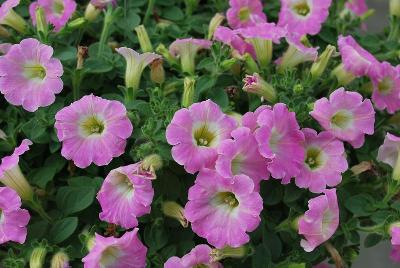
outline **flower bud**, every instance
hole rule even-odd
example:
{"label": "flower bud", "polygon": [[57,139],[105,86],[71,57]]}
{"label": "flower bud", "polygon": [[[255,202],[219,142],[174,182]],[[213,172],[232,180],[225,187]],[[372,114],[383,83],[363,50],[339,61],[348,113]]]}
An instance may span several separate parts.
{"label": "flower bud", "polygon": [[96,19],[101,12],[101,9],[98,8],[93,5],[94,4],[89,3],[86,7],[84,15],[84,17],[87,21],[92,22]]}
{"label": "flower bud", "polygon": [[143,26],[145,25],[140,25],[136,27],[135,28],[142,52],[153,52],[153,47],[145,27]]}
{"label": "flower bud", "polygon": [[211,256],[211,257],[214,262],[219,261],[226,258],[241,258],[247,255],[249,250],[247,246],[243,246],[235,248],[228,246],[221,249],[212,249]]}
{"label": "flower bud", "polygon": [[227,70],[231,69],[233,65],[237,63],[239,61],[235,58],[230,58],[232,59],[228,59],[221,62],[221,69],[225,71],[226,70]]}
{"label": "flower bud", "polygon": [[243,80],[244,84],[243,89],[246,92],[257,94],[259,96],[272,103],[276,102],[276,92],[274,88],[268,83],[263,79],[262,79],[258,73],[254,73],[253,75],[246,75],[246,76]]}
{"label": "flower bud", "polygon": [[344,86],[350,83],[356,78],[352,73],[345,70],[344,67],[343,63],[342,63],[339,65],[332,71],[331,75],[336,77],[339,84],[339,85]]}
{"label": "flower bud", "polygon": [[53,256],[51,260],[51,264],[50,268],[69,268],[69,259],[68,255],[64,252],[62,251],[60,251],[53,255]]}
{"label": "flower bud", "polygon": [[336,52],[336,48],[334,46],[328,45],[324,51],[317,59],[313,64],[310,71],[311,74],[313,79],[316,79],[320,77],[325,70],[333,53]]}
{"label": "flower bud", "polygon": [[163,44],[159,44],[157,48],[156,47],[156,52],[161,55],[163,56],[163,58],[167,60],[170,65],[178,64],[178,62],[177,60],[169,51]]}
{"label": "flower bud", "polygon": [[221,25],[221,24],[225,18],[225,16],[220,13],[216,13],[211,20],[209,24],[208,31],[207,39],[210,40],[211,40],[217,27]]}
{"label": "flower bud", "polygon": [[82,17],[75,19],[68,23],[67,27],[70,29],[78,29],[82,28],[83,24],[84,26],[86,22],[86,19]]}
{"label": "flower bud", "polygon": [[295,86],[294,84],[293,91],[295,94],[299,94],[303,92],[304,90],[304,88],[302,84],[296,84]]}
{"label": "flower bud", "polygon": [[47,249],[45,245],[39,245],[39,246],[34,248],[31,254],[29,262],[29,267],[32,268],[43,268],[44,266],[45,260],[47,253]]}
{"label": "flower bud", "polygon": [[243,57],[243,59],[245,63],[246,72],[249,73],[258,73],[259,71],[258,65],[257,64],[253,58],[250,54],[246,53]]}
{"label": "flower bud", "polygon": [[47,35],[48,31],[48,26],[45,15],[44,10],[42,7],[38,7],[35,12],[36,20],[36,27],[38,32],[42,32],[43,34]]}
{"label": "flower bud", "polygon": [[143,159],[141,166],[142,169],[148,171],[154,172],[161,169],[163,165],[163,162],[161,157],[157,154],[151,154]]}
{"label": "flower bud", "polygon": [[172,201],[167,201],[162,203],[162,210],[165,215],[169,217],[173,218],[179,221],[181,225],[185,228],[188,227],[188,222],[184,215],[184,208],[177,203]]}
{"label": "flower bud", "polygon": [[186,7],[186,13],[187,15],[191,15],[194,9],[196,9],[198,5],[199,1],[200,0],[184,0]]}
{"label": "flower bud", "polygon": [[165,71],[163,67],[163,61],[162,59],[158,59],[156,60],[155,60],[151,63],[150,68],[151,69],[150,76],[151,80],[155,83],[160,84],[164,83],[165,79]]}
{"label": "flower bud", "polygon": [[184,90],[182,98],[182,106],[186,108],[193,104],[194,100],[195,86],[195,79],[192,77],[185,77],[184,82]]}
{"label": "flower bud", "polygon": [[390,0],[390,15],[398,17],[400,17],[400,0]]}

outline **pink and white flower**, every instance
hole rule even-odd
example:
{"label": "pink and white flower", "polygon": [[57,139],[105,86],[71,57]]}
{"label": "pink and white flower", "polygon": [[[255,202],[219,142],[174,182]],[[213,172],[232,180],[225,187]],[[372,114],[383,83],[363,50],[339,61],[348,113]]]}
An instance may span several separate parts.
{"label": "pink and white flower", "polygon": [[185,217],[191,224],[192,230],[198,235],[206,239],[212,245],[218,248],[222,248],[225,246],[238,247],[250,241],[247,233],[255,230],[260,222],[260,214],[263,207],[262,197],[254,189],[254,184],[252,180],[245,175],[239,175],[229,178],[224,178],[215,171],[210,169],[204,169],[199,172],[194,185],[189,189],[188,202],[185,207]]}
{"label": "pink and white flower", "polygon": [[23,34],[26,33],[27,27],[27,25],[24,19],[13,10],[13,8],[19,5],[20,1],[21,0],[6,0],[4,1],[3,1],[0,7],[0,24],[9,26],[18,31],[18,32]]}
{"label": "pink and white flower", "polygon": [[273,103],[276,101],[276,91],[273,86],[264,80],[258,73],[254,73],[253,75],[246,75],[242,82],[244,82],[243,91],[255,94],[261,97],[265,100],[270,102]]}
{"label": "pink and white flower", "polygon": [[391,244],[395,246],[399,246],[400,244],[400,222],[394,222],[396,223],[392,223],[389,228],[391,239]]}
{"label": "pink and white flower", "polygon": [[301,245],[306,252],[311,252],[318,246],[328,240],[335,232],[339,224],[339,208],[336,193],[336,189],[326,189],[324,194],[309,200],[308,203],[309,210],[300,218],[298,223],[299,233],[306,238],[301,240]]}
{"label": "pink and white flower", "polygon": [[365,1],[366,0],[349,0],[345,3],[345,7],[357,16],[361,16],[365,14],[368,10],[368,7]]}
{"label": "pink and white flower", "polygon": [[237,124],[235,120],[222,112],[217,104],[209,100],[194,104],[187,108],[183,108],[176,112],[166,131],[166,138],[169,144],[173,146],[172,151],[172,156],[177,163],[184,166],[186,171],[193,174],[205,167],[209,167],[213,166],[217,158],[217,148],[223,140],[230,138],[230,133],[235,129]]}
{"label": "pink and white flower", "polygon": [[143,215],[150,213],[154,192],[151,180],[155,178],[155,173],[144,171],[141,167],[141,163],[137,163],[126,166],[124,166],[111,170],[105,179],[97,197],[97,198],[103,211],[99,215],[100,219],[107,222],[120,225],[126,229],[132,228],[137,226],[138,222],[137,218]]}
{"label": "pink and white flower", "polygon": [[110,237],[106,237],[96,234],[94,243],[94,247],[90,250],[89,254],[82,259],[85,268],[99,268],[103,267],[124,268],[142,268],[146,267],[146,259],[147,249],[139,239],[137,234],[139,229],[135,228],[133,231],[127,232],[120,238]]}
{"label": "pink and white flower", "polygon": [[257,140],[260,152],[262,156],[268,159],[268,169],[274,179],[282,179],[282,183],[285,184],[289,183],[291,178],[299,174],[300,169],[303,165],[305,153],[303,147],[304,137],[297,122],[294,112],[290,112],[284,103],[278,103],[271,109],[266,109],[261,112],[258,117],[258,125],[261,127],[255,131],[255,136]]}
{"label": "pink and white flower", "polygon": [[234,29],[238,28],[245,27],[253,26],[257,24],[266,22],[267,18],[263,11],[263,6],[260,0],[230,0],[229,3],[230,7],[227,11],[227,18],[229,26]]}
{"label": "pink and white flower", "polygon": [[187,268],[197,267],[220,268],[224,267],[218,262],[213,262],[211,257],[212,249],[207,245],[203,244],[195,247],[187,254],[181,258],[174,256],[169,258],[165,264],[164,263],[164,268]]}
{"label": "pink and white flower", "polygon": [[387,133],[385,137],[384,142],[379,148],[378,151],[377,160],[387,164],[391,166],[393,169],[393,173],[392,175],[394,180],[400,180],[400,137]]}
{"label": "pink and white flower", "polygon": [[271,106],[267,105],[263,105],[259,107],[253,112],[249,112],[245,113],[242,117],[242,123],[241,123],[243,127],[247,127],[248,128],[253,132],[259,127],[257,121],[259,115],[265,110],[271,110],[272,108]]}
{"label": "pink and white flower", "polygon": [[287,26],[290,31],[296,33],[300,35],[310,34],[311,35],[315,35],[319,33],[323,24],[327,18],[329,14],[329,8],[331,4],[332,0],[281,0],[281,9],[279,15],[279,19],[278,26]]}
{"label": "pink and white flower", "polygon": [[56,121],[55,126],[57,133],[58,139],[63,143],[61,153],[67,160],[73,160],[75,165],[81,168],[86,168],[92,163],[101,166],[109,164],[113,157],[117,157],[123,154],[126,146],[126,140],[132,134],[133,128],[131,123],[127,116],[127,111],[123,104],[118,101],[114,101],[103,99],[92,94],[83,97],[79,100],[60,110],[55,117]]}
{"label": "pink and white flower", "polygon": [[239,53],[239,55],[243,56],[244,54],[248,53],[255,58],[255,52],[253,46],[245,41],[239,35],[229,28],[223,26],[219,26],[215,31],[214,35],[214,39],[223,43],[230,46],[231,48]]}
{"label": "pink and white flower", "polygon": [[5,97],[8,102],[14,105],[21,105],[26,110],[32,112],[36,111],[40,107],[44,107],[52,104],[55,100],[55,95],[61,92],[63,88],[63,83],[60,77],[63,75],[63,69],[60,60],[52,57],[53,53],[53,48],[49,46],[42,44],[36,39],[29,38],[23,40],[18,44],[13,45],[9,50],[6,55],[0,57],[0,91]]}
{"label": "pink and white flower", "polygon": [[305,137],[304,147],[306,154],[304,163],[298,175],[296,176],[295,181],[296,185],[301,188],[308,188],[311,192],[318,193],[322,192],[328,186],[333,187],[339,184],[342,178],[341,174],[347,170],[348,166],[345,156],[344,157],[345,152],[343,143],[335,138],[331,133],[324,131],[318,134],[315,130],[307,128],[302,130]]}
{"label": "pink and white flower", "polygon": [[365,134],[372,135],[374,132],[375,112],[370,100],[368,99],[363,100],[362,96],[359,93],[347,91],[343,88],[339,88],[330,95],[329,100],[325,97],[320,99],[315,102],[313,111],[309,114],[321,124],[323,128],[340,140],[349,142],[354,148],[360,148],[364,143],[364,138]]}
{"label": "pink and white flower", "polygon": [[9,241],[13,241],[22,244],[25,242],[27,234],[27,225],[30,219],[30,216],[28,211],[24,209],[21,209],[21,200],[17,193],[12,189],[8,187],[0,187],[0,245],[5,243]]}

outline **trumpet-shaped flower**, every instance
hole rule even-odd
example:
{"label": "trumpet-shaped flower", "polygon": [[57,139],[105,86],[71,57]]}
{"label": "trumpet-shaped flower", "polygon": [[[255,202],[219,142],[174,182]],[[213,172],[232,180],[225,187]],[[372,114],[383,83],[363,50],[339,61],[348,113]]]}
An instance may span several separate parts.
{"label": "trumpet-shaped flower", "polygon": [[262,78],[261,77],[258,73],[254,73],[253,75],[246,75],[243,81],[244,82],[243,91],[255,94],[272,103],[276,102],[276,91],[272,85],[271,85]]}
{"label": "trumpet-shaped flower", "polygon": [[91,0],[90,3],[91,4],[96,7],[100,9],[104,9],[105,8],[110,4],[114,6],[118,5],[117,4],[117,0]]}
{"label": "trumpet-shaped flower", "polygon": [[311,252],[318,246],[329,239],[335,232],[339,224],[339,208],[336,193],[336,189],[326,189],[324,194],[309,200],[308,203],[309,210],[300,218],[298,223],[299,233],[306,238],[301,240],[301,245],[306,252]]}
{"label": "trumpet-shaped flower", "polygon": [[176,112],[166,131],[166,138],[169,144],[173,146],[172,151],[172,156],[177,163],[184,166],[186,171],[193,174],[205,167],[211,167],[215,162],[217,158],[217,148],[223,140],[230,138],[231,132],[235,129],[237,124],[235,120],[222,112],[217,104],[209,100],[194,104],[187,108],[183,108]]}
{"label": "trumpet-shaped flower", "polygon": [[344,147],[342,142],[336,139],[333,135],[328,132],[324,131],[318,134],[315,130],[306,128],[301,131],[304,133],[305,139],[304,146],[306,154],[304,163],[298,175],[296,176],[295,181],[296,185],[301,188],[308,188],[311,192],[318,193],[322,192],[327,186],[333,187],[339,184],[342,178],[340,174],[347,170],[348,166],[344,153],[345,153]]}
{"label": "trumpet-shaped flower", "polygon": [[32,112],[36,111],[40,107],[44,107],[52,104],[55,100],[55,95],[61,92],[63,88],[63,83],[61,79],[63,72],[63,68],[59,60],[52,57],[53,51],[52,47],[42,44],[36,39],[29,38],[23,40],[18,44],[12,45],[7,54],[0,58],[0,91],[5,97],[8,102],[14,105],[21,105],[26,110]]}
{"label": "trumpet-shaped flower", "polygon": [[90,250],[89,254],[82,259],[85,268],[101,268],[105,267],[120,268],[142,268],[146,267],[146,259],[147,249],[139,239],[137,234],[139,229],[137,228],[125,233],[121,238],[110,237],[106,237],[96,234],[94,243],[94,247]]}
{"label": "trumpet-shaped flower", "polygon": [[138,222],[137,218],[150,212],[151,208],[150,206],[154,195],[151,180],[155,178],[155,174],[141,169],[141,163],[137,163],[126,166],[120,167],[111,171],[110,172],[105,179],[97,197],[101,207],[102,211],[99,216],[101,220],[120,225],[126,229],[132,228],[137,226]]}
{"label": "trumpet-shaped flower", "polygon": [[245,41],[234,31],[227,27],[221,26],[219,26],[215,31],[214,35],[214,39],[219,41],[225,44],[230,46],[232,49],[236,51],[242,56],[247,53],[251,54],[255,59],[255,52],[253,46]]}
{"label": "trumpet-shaped flower", "polygon": [[366,0],[349,0],[345,3],[345,7],[351,11],[353,13],[358,16],[362,16],[363,15],[368,11],[368,7],[365,1]]}
{"label": "trumpet-shaped flower", "polygon": [[0,24],[9,26],[13,28],[19,32],[23,34],[25,33],[27,29],[27,25],[24,19],[13,10],[13,8],[19,5],[20,1],[21,0],[4,0],[0,7]]}
{"label": "trumpet-shaped flower", "polygon": [[117,157],[123,154],[126,146],[126,139],[131,135],[133,128],[131,123],[127,116],[127,111],[123,104],[117,101],[108,100],[92,95],[87,95],[60,110],[55,117],[56,121],[55,126],[57,133],[58,139],[63,143],[61,153],[66,159],[74,161],[75,165],[81,168],[86,168],[92,163],[101,166],[109,164],[113,157]]}
{"label": "trumpet-shaped flower", "polygon": [[393,168],[393,179],[398,180],[400,180],[400,153],[399,155],[400,149],[400,137],[398,137],[389,133],[387,133],[385,137],[384,142],[379,148],[378,151],[377,160],[378,160],[385,163],[389,165]]}
{"label": "trumpet-shaped flower", "polygon": [[370,100],[368,99],[363,100],[361,95],[359,93],[347,91],[343,88],[339,88],[330,95],[329,100],[325,97],[320,99],[315,102],[313,111],[309,114],[322,125],[324,129],[328,131],[340,140],[349,142],[354,148],[358,148],[362,146],[364,142],[364,134],[372,135],[374,132],[375,112]]}
{"label": "trumpet-shaped flower", "polygon": [[252,180],[245,175],[239,175],[229,178],[222,178],[216,171],[209,169],[204,169],[198,173],[194,186],[189,189],[188,202],[185,207],[185,216],[191,224],[192,230],[198,235],[206,239],[212,245],[218,248],[222,248],[225,246],[238,247],[250,241],[247,233],[255,230],[260,222],[260,214],[263,207],[263,203],[261,197],[258,192],[254,191],[254,184]]}
{"label": "trumpet-shaped flower", "polygon": [[0,187],[0,245],[5,243],[9,241],[13,241],[22,244],[24,243],[27,235],[27,230],[26,226],[30,220],[30,216],[28,211],[24,209],[21,209],[21,200],[17,193],[12,189],[8,187]]}
{"label": "trumpet-shaped flower", "polygon": [[218,262],[213,262],[211,257],[212,249],[208,245],[199,245],[194,248],[187,254],[181,258],[174,256],[169,258],[165,264],[164,263],[164,268],[188,268],[197,267],[220,268],[224,267]]}
{"label": "trumpet-shaped flower", "polygon": [[277,103],[272,109],[266,109],[261,112],[258,117],[258,124],[260,127],[254,132],[259,146],[259,150],[262,156],[269,160],[268,163],[268,169],[274,179],[282,179],[282,183],[285,184],[289,183],[291,178],[298,174],[303,164],[305,152],[303,147],[304,137],[303,133],[301,132],[294,113],[289,111],[285,104],[281,103]]}
{"label": "trumpet-shaped flower", "polygon": [[399,246],[400,244],[400,222],[394,222],[396,223],[392,223],[389,228],[391,239],[391,244],[395,246]]}
{"label": "trumpet-shaped flower", "polygon": [[266,16],[263,12],[263,8],[262,4],[260,0],[230,0],[229,3],[230,7],[227,12],[227,18],[229,26],[234,29],[238,28],[245,27],[253,26],[259,23],[263,23],[267,20]]}

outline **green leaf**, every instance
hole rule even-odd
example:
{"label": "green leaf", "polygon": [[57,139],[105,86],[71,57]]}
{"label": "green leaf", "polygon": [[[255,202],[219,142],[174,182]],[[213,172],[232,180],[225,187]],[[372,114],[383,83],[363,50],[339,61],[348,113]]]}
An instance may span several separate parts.
{"label": "green leaf", "polygon": [[229,99],[227,94],[223,88],[214,88],[209,92],[208,97],[220,106],[222,110],[223,110],[228,107],[229,103]]}
{"label": "green leaf", "polygon": [[149,246],[150,250],[155,251],[159,250],[160,249],[166,245],[168,241],[168,234],[164,228],[163,225],[159,224],[152,224],[151,226],[147,225],[145,228],[144,237],[145,244]]}
{"label": "green leaf", "polygon": [[205,92],[210,90],[210,89],[215,86],[216,80],[213,76],[207,75],[203,75],[205,76],[201,76],[196,82],[196,92],[197,94],[201,94]]}
{"label": "green leaf", "polygon": [[164,18],[169,20],[176,21],[181,20],[184,18],[184,14],[183,14],[182,10],[175,6],[171,6],[173,7],[169,7],[163,10],[163,14],[162,14]]}
{"label": "green leaf", "polygon": [[286,204],[289,203],[293,202],[299,199],[304,191],[300,189],[294,184],[292,184],[294,183],[290,184],[286,187],[285,188],[284,197],[284,201]]}
{"label": "green leaf", "polygon": [[33,183],[43,189],[46,188],[47,183],[53,179],[56,173],[56,166],[46,166],[44,167],[33,170],[34,171],[30,173],[29,177]]}
{"label": "green leaf", "polygon": [[55,244],[61,243],[72,235],[76,229],[78,224],[78,218],[76,217],[68,217],[54,222],[53,226],[50,230],[48,235],[48,239]]}
{"label": "green leaf", "polygon": [[372,206],[373,198],[368,195],[364,194],[360,194],[351,197],[345,201],[345,207],[350,211],[356,216],[367,216],[371,214],[373,210]]}
{"label": "green leaf", "polygon": [[261,244],[256,247],[254,255],[252,257],[252,267],[255,268],[267,268],[272,267],[271,258],[271,253]]}
{"label": "green leaf", "polygon": [[88,73],[98,74],[101,73],[105,73],[110,71],[114,68],[113,67],[110,63],[105,60],[101,58],[96,57],[94,58],[90,58],[85,61],[84,66],[87,70]]}
{"label": "green leaf", "polygon": [[372,247],[379,243],[382,239],[383,237],[381,235],[372,233],[367,236],[364,241],[364,246],[367,248]]}
{"label": "green leaf", "polygon": [[89,186],[63,186],[65,187],[60,187],[57,193],[56,198],[56,202],[59,209],[63,211],[65,215],[69,215],[83,210],[91,205],[94,199],[95,195],[95,189],[93,186],[87,187]]}

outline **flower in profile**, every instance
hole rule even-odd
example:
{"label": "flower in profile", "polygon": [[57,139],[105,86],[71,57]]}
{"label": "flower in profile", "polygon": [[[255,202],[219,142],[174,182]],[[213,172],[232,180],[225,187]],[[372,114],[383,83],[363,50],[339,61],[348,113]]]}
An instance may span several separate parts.
{"label": "flower in profile", "polygon": [[185,207],[185,215],[187,219],[191,224],[192,230],[201,237],[207,239],[208,243],[218,248],[222,248],[226,246],[234,247],[238,247],[250,241],[247,232],[255,231],[260,222],[260,214],[263,207],[262,199],[258,192],[254,191],[254,184],[252,180],[245,175],[239,175],[229,178],[222,178],[216,171],[209,169],[203,169],[198,174],[194,185],[189,189],[188,202]]}
{"label": "flower in profile", "polygon": [[0,91],[5,97],[8,102],[14,105],[21,105],[26,110],[32,112],[36,111],[40,107],[44,107],[52,104],[55,100],[55,95],[61,92],[63,88],[63,83],[60,77],[63,75],[63,69],[60,60],[52,57],[53,51],[52,47],[42,44],[36,39],[29,38],[23,40],[18,44],[13,45],[9,50],[6,55],[0,57]]}
{"label": "flower in profile", "polygon": [[155,178],[155,174],[151,172],[147,172],[141,169],[141,163],[137,163],[126,166],[124,166],[111,170],[105,179],[97,197],[97,198],[103,211],[99,215],[100,219],[107,222],[120,225],[126,229],[129,229],[137,226],[138,222],[137,218],[141,216],[149,213],[151,209],[150,205],[151,205],[154,194],[151,180]]}
{"label": "flower in profile", "polygon": [[260,152],[262,156],[268,159],[268,169],[274,179],[282,179],[282,183],[285,184],[289,183],[291,178],[297,175],[304,162],[305,151],[303,147],[304,137],[297,122],[294,112],[290,112],[284,103],[278,103],[271,109],[265,109],[259,114],[257,122],[260,127],[255,132],[255,136],[257,140]]}
{"label": "flower in profile", "polygon": [[347,91],[343,88],[339,88],[330,95],[329,100],[325,97],[320,99],[315,102],[313,111],[309,114],[321,124],[324,129],[328,131],[340,140],[349,142],[354,148],[360,148],[364,143],[364,134],[372,135],[374,132],[375,112],[370,100],[368,99],[363,100],[362,96],[359,93]]}
{"label": "flower in profile", "polygon": [[349,0],[345,3],[345,7],[353,13],[358,16],[362,16],[363,15],[368,11],[368,7],[365,1],[366,0]]}
{"label": "flower in profile", "polygon": [[9,241],[13,241],[22,244],[25,242],[27,234],[27,229],[26,227],[30,219],[30,216],[28,211],[24,209],[21,209],[21,200],[16,191],[8,187],[0,187],[0,245],[5,243]]}
{"label": "flower in profile", "polygon": [[269,175],[267,168],[268,161],[259,154],[257,141],[249,128],[244,127],[240,127],[231,133],[233,139],[227,139],[221,142],[217,150],[218,152],[218,158],[215,165],[215,169],[222,177],[227,178],[242,174],[248,176],[253,180],[255,189],[258,190],[260,181],[268,179]]}
{"label": "flower in profile", "polygon": [[33,201],[33,190],[29,183],[23,174],[19,166],[19,157],[29,150],[29,146],[33,144],[29,139],[25,139],[21,142],[20,146],[16,147],[12,155],[8,156],[2,158],[0,168],[0,182],[16,191],[22,200],[27,201]]}
{"label": "flower in profile", "polygon": [[204,49],[210,49],[212,42],[205,39],[201,39],[187,38],[185,39],[177,39],[169,46],[169,50],[172,55],[177,58],[178,57],[180,58],[181,66],[183,72],[193,75],[195,70],[195,58],[199,50]]}
{"label": "flower in profile", "polygon": [[118,5],[117,4],[117,0],[91,0],[90,3],[91,4],[100,9],[104,9],[105,8],[110,4],[114,6]]}
{"label": "flower in profile", "polygon": [[117,157],[123,154],[126,146],[126,140],[132,133],[133,128],[131,123],[127,116],[127,111],[123,104],[118,101],[114,101],[103,99],[92,94],[83,97],[79,100],[60,110],[55,116],[56,121],[55,126],[57,133],[58,139],[63,143],[61,153],[67,160],[73,160],[75,165],[81,168],[86,168],[92,163],[99,166],[108,165],[111,161],[113,157]]}
{"label": "flower in profile", "polygon": [[84,18],[90,22],[95,20],[101,12],[104,9],[109,5],[116,6],[117,4],[117,0],[91,0],[86,7],[84,15]]}
{"label": "flower in profile", "polygon": [[261,77],[258,73],[254,73],[253,75],[246,75],[244,79],[243,80],[244,84],[243,89],[244,91],[249,93],[253,93],[272,103],[276,102],[276,91],[272,85],[271,85],[262,78]]}
{"label": "flower in profile", "polygon": [[400,153],[399,155],[400,149],[400,137],[394,135],[389,133],[387,133],[384,140],[384,143],[379,147],[378,151],[377,160],[378,160],[389,165],[393,168],[392,178],[395,180],[400,180]]}
{"label": "flower in profile", "polygon": [[207,245],[203,244],[195,247],[187,254],[181,258],[174,256],[169,258],[165,264],[164,263],[164,268],[187,268],[197,267],[220,268],[224,267],[218,262],[213,262],[211,257],[212,249]]}
{"label": "flower in profile", "polygon": [[318,193],[322,192],[328,186],[333,187],[339,184],[342,178],[340,174],[347,170],[348,166],[346,159],[344,155],[345,152],[343,143],[335,138],[333,135],[326,131],[324,131],[318,134],[315,130],[307,128],[301,130],[303,131],[305,138],[304,146],[305,150],[305,160],[299,174],[296,176],[295,181],[296,185],[301,188],[308,188],[311,192]]}
{"label": "flower in profile", "polygon": [[253,132],[258,128],[258,124],[257,121],[259,114],[265,110],[271,110],[271,106],[267,105],[263,105],[259,107],[253,112],[248,112],[242,116],[242,120],[241,125],[248,128]]}
{"label": "flower in profile", "polygon": [[309,200],[308,203],[309,210],[299,219],[298,226],[298,232],[306,238],[301,240],[301,245],[306,252],[311,252],[318,246],[329,239],[335,232],[339,224],[339,208],[336,193],[336,189],[328,189],[323,192],[324,194]]}
{"label": "flower in profile", "polygon": [[6,25],[11,27],[20,33],[24,34],[27,30],[27,25],[24,19],[13,10],[13,8],[19,5],[20,1],[21,0],[4,0],[0,7],[0,24],[2,25]]}
{"label": "flower in profile", "polygon": [[229,3],[230,7],[227,11],[227,18],[229,26],[234,29],[238,28],[245,27],[253,26],[257,24],[266,22],[267,18],[263,11],[263,6],[260,0],[230,0]]}
{"label": "flower in profile", "polygon": [[222,112],[217,104],[209,100],[193,104],[188,108],[184,108],[177,111],[174,116],[166,131],[166,138],[169,144],[173,146],[172,151],[172,155],[175,161],[184,167],[186,171],[193,174],[205,167],[213,166],[217,158],[217,148],[223,140],[230,138],[231,132],[235,129],[237,124],[235,120]]}
{"label": "flower in profile", "polygon": [[279,19],[278,26],[287,26],[290,31],[296,33],[300,35],[310,34],[311,35],[315,35],[319,33],[322,25],[328,17],[329,13],[329,8],[331,4],[332,0],[281,0],[281,9],[279,15]]}
{"label": "flower in profile", "polygon": [[374,90],[371,98],[375,105],[380,111],[385,109],[392,114],[400,109],[400,75],[396,69],[389,62],[384,62],[379,64],[375,64],[369,71],[369,76],[372,81],[373,86]]}
{"label": "flower in profile", "polygon": [[105,267],[122,268],[142,268],[146,267],[146,259],[147,249],[139,239],[137,234],[139,229],[137,228],[125,233],[121,238],[110,237],[106,237],[96,234],[93,248],[90,250],[89,254],[82,259],[85,268]]}
{"label": "flower in profile", "polygon": [[399,246],[400,244],[400,222],[395,222],[391,224],[389,228],[391,239],[391,244],[397,246],[395,245]]}
{"label": "flower in profile", "polygon": [[239,36],[239,35],[229,28],[223,26],[219,26],[215,31],[214,35],[214,39],[219,41],[225,44],[230,46],[232,49],[236,51],[242,56],[248,53],[254,57],[255,59],[255,53],[254,49],[252,45],[244,41],[242,37]]}

